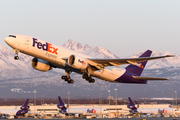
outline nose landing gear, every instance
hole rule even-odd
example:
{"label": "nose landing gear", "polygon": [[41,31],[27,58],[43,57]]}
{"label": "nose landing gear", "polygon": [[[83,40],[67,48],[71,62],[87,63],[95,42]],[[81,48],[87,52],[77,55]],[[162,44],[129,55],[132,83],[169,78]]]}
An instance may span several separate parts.
{"label": "nose landing gear", "polygon": [[19,55],[18,57],[19,50],[17,49],[13,49],[14,53],[15,51],[16,56],[14,58],[15,60],[19,60]]}
{"label": "nose landing gear", "polygon": [[15,56],[14,59],[17,60],[19,59],[19,56]]}

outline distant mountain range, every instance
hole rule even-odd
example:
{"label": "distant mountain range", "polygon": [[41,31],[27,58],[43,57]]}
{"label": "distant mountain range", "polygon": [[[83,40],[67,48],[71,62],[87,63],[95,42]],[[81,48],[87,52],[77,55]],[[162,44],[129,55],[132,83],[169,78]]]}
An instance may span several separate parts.
{"label": "distant mountain range", "polygon": [[[19,54],[20,60],[14,60],[15,55],[13,51],[4,47],[0,45],[0,83],[1,81],[0,88],[0,97],[6,98],[17,97],[25,98],[26,97],[32,97],[34,96],[33,92],[36,88],[37,92],[37,98],[44,94],[48,98],[52,97],[54,98],[60,95],[63,97],[67,97],[69,91],[72,97],[76,98],[78,97],[85,98],[93,97],[98,98],[101,93],[103,98],[107,98],[109,94],[107,90],[111,90],[111,95],[113,96],[115,95],[114,88],[118,88],[118,97],[127,97],[131,96],[135,98],[140,97],[171,97],[171,91],[177,91],[177,93],[180,93],[180,90],[178,90],[179,85],[180,73],[180,56],[174,53],[164,52],[166,53],[158,52],[153,52],[152,56],[156,56],[167,55],[171,54],[176,55],[174,58],[169,58],[151,61],[149,61],[142,76],[161,77],[166,77],[170,79],[170,81],[148,81],[148,85],[129,84],[111,83],[97,79],[95,83],[88,83],[87,81],[83,80],[81,75],[72,72],[71,78],[75,80],[74,84],[69,84],[61,80],[61,76],[65,74],[64,70],[58,69],[53,69],[47,72],[43,72],[35,70],[31,67],[31,63],[32,57],[23,54]],[[71,40],[69,40],[62,46],[97,58],[120,58],[105,48],[99,47],[92,47],[88,45],[82,45]],[[142,51],[130,57],[138,57],[145,51]]]}
{"label": "distant mountain range", "polygon": [[[101,58],[105,58],[103,59],[110,58],[120,58],[108,50],[104,49],[106,48],[100,47],[90,47],[90,46],[86,44],[87,45],[83,45],[79,43],[75,42],[71,40],[69,40],[62,46],[70,49],[71,49],[75,51],[80,52],[94,57]],[[175,54],[175,53],[166,52],[162,53],[164,52],[156,52],[154,50],[151,56],[156,56],[171,55],[175,55],[175,57],[171,58],[161,59],[152,61],[148,61],[148,63],[146,67],[146,69],[150,69],[172,67],[180,67],[180,55]],[[140,56],[143,52],[145,52],[146,51],[142,51],[140,52],[133,55],[134,56],[127,55],[128,58],[136,58]]]}

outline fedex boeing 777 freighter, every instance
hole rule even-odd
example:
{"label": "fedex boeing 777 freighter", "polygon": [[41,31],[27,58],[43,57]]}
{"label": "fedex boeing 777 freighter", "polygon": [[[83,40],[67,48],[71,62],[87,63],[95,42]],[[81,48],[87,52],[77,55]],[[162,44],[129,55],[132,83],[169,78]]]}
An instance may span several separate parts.
{"label": "fedex boeing 777 freighter", "polygon": [[[73,83],[75,81],[70,78],[70,76],[71,72],[75,72],[81,74],[82,74],[82,78],[87,80],[89,83],[93,83],[96,81],[91,77],[95,77],[106,81],[112,82],[127,83],[131,83],[146,84],[148,79],[149,80],[169,80],[165,78],[140,77],[140,76],[148,60],[152,60],[157,59],[168,57],[174,57],[171,55],[162,56],[154,57],[150,57],[152,51],[148,50],[138,58],[116,59],[99,59],[88,56],[71,50],[63,47],[57,46],[48,42],[43,41],[34,37],[23,35],[12,34],[5,38],[5,42],[10,46],[12,47],[14,52],[18,55],[14,57],[16,61],[17,60],[19,59],[18,53],[21,52],[23,53],[34,57],[32,60],[31,64],[34,69],[45,72],[52,69],[53,68],[60,68],[65,70],[66,75],[63,75],[62,78],[63,79],[69,83]],[[124,64],[131,64],[124,69],[119,66]]]}

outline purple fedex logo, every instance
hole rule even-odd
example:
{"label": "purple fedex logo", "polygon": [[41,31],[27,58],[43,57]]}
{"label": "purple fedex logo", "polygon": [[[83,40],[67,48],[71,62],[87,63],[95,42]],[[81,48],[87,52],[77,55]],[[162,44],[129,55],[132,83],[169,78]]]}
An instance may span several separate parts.
{"label": "purple fedex logo", "polygon": [[35,38],[33,38],[33,45],[31,46],[35,47],[35,46],[39,49],[41,49],[45,51],[47,51],[54,54],[58,55],[57,50],[59,49],[54,47],[53,48],[52,44],[45,42],[47,43],[43,44],[41,42],[37,42],[39,41]]}
{"label": "purple fedex logo", "polygon": [[167,110],[165,109],[161,109],[163,110],[159,109],[158,108],[158,113],[167,113]]}
{"label": "purple fedex logo", "polygon": [[87,109],[87,113],[96,113],[96,110],[95,109],[89,110],[91,109]]}
{"label": "purple fedex logo", "polygon": [[83,59],[82,62],[79,58],[78,61],[79,62],[83,64],[86,64]]}

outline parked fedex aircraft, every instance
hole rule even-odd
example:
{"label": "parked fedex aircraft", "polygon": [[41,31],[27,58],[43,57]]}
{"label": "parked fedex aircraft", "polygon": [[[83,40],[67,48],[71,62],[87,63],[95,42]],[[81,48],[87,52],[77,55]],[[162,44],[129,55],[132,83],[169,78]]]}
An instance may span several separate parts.
{"label": "parked fedex aircraft", "polygon": [[63,113],[67,115],[69,114],[80,117],[80,116],[85,115],[85,116],[88,115],[105,115],[109,114],[109,111],[108,110],[104,108],[96,107],[88,108],[90,107],[86,108],[67,108],[64,102],[61,98],[60,96],[58,97],[59,101],[59,105],[56,106],[60,109],[59,112],[62,113]]}
{"label": "parked fedex aircraft", "polygon": [[29,106],[28,105],[29,99],[27,99],[24,104],[24,105],[20,107],[20,110],[16,109],[18,108],[16,106],[15,109],[0,109],[0,114],[4,115],[2,114],[4,114],[6,118],[18,118],[20,116],[24,116],[27,112],[28,114]]}
{"label": "parked fedex aircraft", "polygon": [[[81,74],[82,74],[82,78],[87,80],[89,83],[93,83],[96,81],[91,77],[94,77],[107,81],[111,82],[128,83],[147,84],[147,80],[169,80],[165,78],[142,77],[140,77],[141,74],[148,60],[153,60],[168,57],[174,57],[171,55],[162,56],[154,57],[150,57],[152,51],[148,50],[138,58],[116,59],[97,59],[71,50],[63,47],[57,46],[53,44],[43,41],[34,37],[29,37],[31,36],[13,34],[5,38],[5,41],[8,45],[12,47],[15,54],[18,54],[14,57],[16,61],[17,60],[19,59],[18,53],[21,52],[25,54],[30,55],[34,57],[32,60],[31,64],[34,69],[45,72],[52,69],[53,68],[59,68],[64,69],[66,74],[61,77],[63,79],[69,83],[73,83],[75,81],[69,77],[72,71]],[[124,64],[131,64],[124,69],[119,66]],[[116,66],[114,67],[111,66]]]}
{"label": "parked fedex aircraft", "polygon": [[128,111],[131,113],[138,113],[142,114],[140,113],[145,114],[160,114],[164,113],[173,114],[180,113],[178,112],[180,111],[175,108],[170,107],[168,108],[146,108],[136,109],[140,106],[138,105],[136,105],[133,100],[129,97],[128,100],[129,98],[130,105],[127,105],[128,108],[132,110]]}

